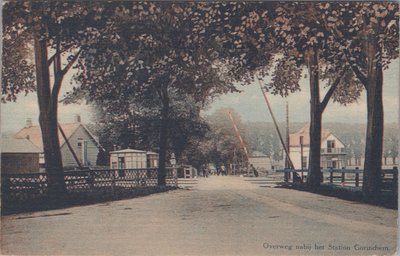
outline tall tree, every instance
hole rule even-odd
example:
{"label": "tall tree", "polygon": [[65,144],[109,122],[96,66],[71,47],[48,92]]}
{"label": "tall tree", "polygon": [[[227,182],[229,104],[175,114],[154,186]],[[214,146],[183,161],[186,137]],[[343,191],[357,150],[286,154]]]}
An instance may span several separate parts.
{"label": "tall tree", "polygon": [[399,4],[394,2],[354,2],[348,3],[323,4],[327,11],[324,15],[325,25],[335,37],[335,41],[339,44],[342,52],[354,73],[363,85],[365,89],[367,97],[367,125],[365,155],[363,183],[363,193],[366,198],[375,198],[379,197],[381,178],[384,123],[384,116],[382,95],[383,89],[383,70],[387,68],[390,62],[394,59],[398,58],[399,52],[399,21],[398,17],[399,9]]}
{"label": "tall tree", "polygon": [[222,73],[218,74],[221,65],[215,62],[212,52],[206,52],[203,40],[200,36],[201,31],[194,32],[192,18],[198,15],[196,11],[198,4],[190,3],[167,3],[131,2],[124,5],[113,18],[112,27],[116,40],[105,40],[97,44],[95,48],[86,52],[78,63],[82,68],[82,72],[76,77],[82,87],[78,90],[88,91],[89,100],[95,100],[99,102],[103,99],[111,99],[121,97],[130,97],[139,101],[139,105],[155,111],[159,117],[159,169],[158,184],[161,186],[165,185],[165,167],[168,148],[168,132],[171,126],[171,109],[174,105],[174,100],[180,97],[184,98],[189,96],[202,107],[212,96],[236,90],[230,81],[230,77]]}
{"label": "tall tree", "polygon": [[[32,90],[32,74],[26,68],[34,68],[39,109],[39,122],[41,127],[46,170],[48,177],[50,195],[60,195],[65,191],[62,164],[58,134],[58,98],[65,75],[69,72],[82,50],[82,44],[86,43],[90,37],[95,36],[89,28],[96,18],[101,19],[100,13],[102,9],[95,4],[90,3],[64,2],[9,1],[4,4],[3,11],[4,41],[12,40],[12,44],[5,44],[5,52],[17,52],[16,57],[21,57],[19,63],[9,62],[9,58],[4,58],[3,67],[4,77],[2,85],[4,91],[13,95],[21,89]],[[7,74],[13,64],[19,65],[12,68],[30,78],[23,79],[12,74]],[[30,55],[22,56],[33,50],[34,61],[27,59]],[[22,84],[27,81],[27,84]]]}
{"label": "tall tree", "polygon": [[[344,104],[348,103],[356,99],[360,94],[360,87],[354,78],[348,66],[342,65],[343,57],[337,54],[338,50],[332,39],[333,37],[320,21],[321,15],[325,10],[319,3],[296,3],[295,2],[281,4],[274,10],[273,19],[270,25],[275,31],[275,36],[283,53],[283,57],[278,62],[274,70],[272,83],[266,85],[273,93],[285,96],[293,92],[301,89],[298,83],[301,76],[301,66],[306,67],[309,79],[310,99],[310,140],[309,171],[307,179],[307,185],[311,188],[315,188],[319,186],[321,178],[320,173],[321,136],[322,120],[322,115],[330,99],[334,97],[334,100]],[[321,98],[320,80],[327,80],[327,91],[324,97]]]}

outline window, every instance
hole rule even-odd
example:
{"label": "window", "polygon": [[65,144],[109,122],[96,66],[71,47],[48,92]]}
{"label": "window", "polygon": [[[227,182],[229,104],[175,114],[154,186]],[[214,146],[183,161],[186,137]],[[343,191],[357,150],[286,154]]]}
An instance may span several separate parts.
{"label": "window", "polygon": [[299,141],[300,145],[302,145],[304,144],[304,136],[300,136],[300,143]]}
{"label": "window", "polygon": [[327,143],[327,147],[330,148],[335,148],[335,141],[333,140],[328,140]]}

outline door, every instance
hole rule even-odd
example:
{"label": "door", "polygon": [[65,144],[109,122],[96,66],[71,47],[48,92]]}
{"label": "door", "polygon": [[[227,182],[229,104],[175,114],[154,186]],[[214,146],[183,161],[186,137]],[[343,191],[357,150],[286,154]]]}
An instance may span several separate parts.
{"label": "door", "polygon": [[88,141],[82,141],[81,155],[82,163],[83,166],[87,166],[88,164]]}
{"label": "door", "polygon": [[121,169],[125,169],[125,158],[123,157],[118,157],[118,177],[125,177],[125,171]]}
{"label": "door", "polygon": [[118,157],[118,169],[125,169],[125,158],[123,157]]}

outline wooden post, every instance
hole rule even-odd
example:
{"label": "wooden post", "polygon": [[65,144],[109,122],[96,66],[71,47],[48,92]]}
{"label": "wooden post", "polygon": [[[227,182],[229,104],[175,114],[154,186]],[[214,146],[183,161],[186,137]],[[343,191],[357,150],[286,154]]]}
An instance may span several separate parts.
{"label": "wooden post", "polygon": [[320,175],[320,183],[323,183],[324,177],[323,170],[321,166]]}
{"label": "wooden post", "polygon": [[359,187],[359,171],[358,173],[359,168],[358,167],[354,168],[356,169],[356,187]]}
{"label": "wooden post", "polygon": [[393,182],[396,183],[398,182],[398,168],[397,167],[393,167]]}
{"label": "wooden post", "polygon": [[355,186],[358,187],[359,187],[359,174],[360,173],[356,172],[355,177]]}
{"label": "wooden post", "polygon": [[395,195],[398,191],[397,192],[398,188],[398,169],[397,167],[393,167],[393,183],[392,190],[394,191],[392,191]]}
{"label": "wooden post", "polygon": [[89,170],[89,178],[88,182],[90,190],[93,191],[94,183],[94,174],[93,170]]}
{"label": "wooden post", "polygon": [[285,168],[284,171],[284,181],[287,182],[289,181],[288,174],[288,170],[290,169]]}
{"label": "wooden post", "polygon": [[116,181],[115,183],[115,177],[116,179],[115,174],[115,170],[111,170],[111,174],[112,174],[111,176],[112,180],[111,184],[112,186],[112,192],[114,193]]}

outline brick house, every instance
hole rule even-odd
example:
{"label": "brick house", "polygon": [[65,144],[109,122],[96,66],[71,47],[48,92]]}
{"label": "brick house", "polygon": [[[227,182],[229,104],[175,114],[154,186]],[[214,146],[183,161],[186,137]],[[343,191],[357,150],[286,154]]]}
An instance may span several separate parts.
{"label": "brick house", "polygon": [[30,141],[26,139],[2,138],[1,141],[1,172],[4,174],[10,174],[33,173],[39,173],[39,155],[42,151]]}

